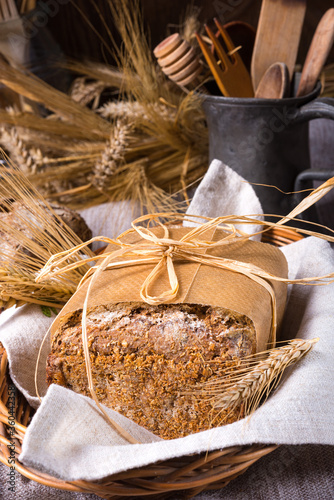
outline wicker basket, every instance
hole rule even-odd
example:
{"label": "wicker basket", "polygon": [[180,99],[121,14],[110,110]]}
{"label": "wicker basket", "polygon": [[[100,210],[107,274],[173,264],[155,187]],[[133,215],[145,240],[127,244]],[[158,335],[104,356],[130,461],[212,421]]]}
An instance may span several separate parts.
{"label": "wicker basket", "polygon": [[[120,499],[132,497],[166,498],[171,497],[177,492],[185,498],[190,498],[204,490],[220,489],[244,472],[256,461],[276,449],[278,445],[255,445],[253,446],[238,446],[227,448],[221,451],[192,455],[166,461],[116,474],[98,481],[91,482],[85,481],[68,482],[59,480],[26,467],[17,460],[15,464],[16,470],[24,476],[34,481],[44,485],[62,490],[73,491],[85,493],[93,493],[105,499]],[[8,467],[9,450],[7,446],[13,438],[9,433],[7,402],[8,398],[8,388],[11,382],[8,372],[7,353],[0,343],[0,461]],[[15,430],[16,452],[18,456],[21,451],[21,445],[31,418],[33,411],[23,396],[19,393],[16,398],[16,421]],[[264,234],[263,241],[278,246],[284,246],[303,237],[288,228],[281,229],[273,228]]]}

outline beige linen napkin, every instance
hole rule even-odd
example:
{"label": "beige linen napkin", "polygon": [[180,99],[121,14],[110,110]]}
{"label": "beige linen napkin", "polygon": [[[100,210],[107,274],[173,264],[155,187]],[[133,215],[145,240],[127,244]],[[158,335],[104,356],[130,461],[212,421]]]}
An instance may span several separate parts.
{"label": "beige linen napkin", "polygon": [[[187,214],[211,217],[216,217],[222,215],[231,215],[252,216],[263,221],[263,212],[262,207],[251,185],[247,182],[236,172],[219,160],[213,160],[203,179],[195,192],[194,196],[187,210]],[[238,224],[237,228],[249,234],[253,234],[263,228],[259,225],[245,224]],[[193,222],[184,221],[184,226],[193,226]],[[259,240],[262,236],[255,236],[253,239]]]}
{"label": "beige linen napkin", "polygon": [[[67,480],[87,479],[92,480],[114,473],[179,456],[223,448],[229,446],[258,443],[301,444],[334,444],[333,420],[334,406],[331,386],[334,374],[332,354],[334,348],[333,319],[334,286],[308,286],[294,285],[291,290],[283,327],[284,337],[312,338],[319,336],[320,340],[309,355],[286,373],[279,387],[266,403],[255,412],[252,417],[226,426],[191,435],[181,439],[166,441],[156,438],[126,419],[122,418],[122,425],[144,444],[130,445],[122,442],[107,425],[94,408],[93,402],[89,399],[57,386],[51,386],[27,431],[20,458],[25,464]],[[291,278],[322,274],[334,269],[334,252],[327,243],[313,238],[309,238],[285,247],[284,251],[290,264]],[[107,410],[114,418],[114,412]]]}
{"label": "beige linen napkin", "polygon": [[[121,201],[119,202],[111,202],[87,208],[79,211],[89,228],[91,228],[93,237],[98,236],[106,236],[110,238],[114,238],[129,228],[133,220],[141,215],[140,205],[129,201]],[[95,250],[105,245],[105,243],[94,242],[92,249]]]}
{"label": "beige linen napkin", "polygon": [[[37,408],[40,403],[35,390],[35,372],[34,367],[36,366],[39,349],[48,330],[51,325],[55,315],[50,308],[45,308],[35,305],[26,305],[17,309],[11,308],[5,311],[0,314],[0,340],[6,349],[9,363],[11,377],[14,383],[27,399],[32,407]],[[44,395],[46,391],[47,387],[45,379],[45,367],[46,357],[49,350],[49,337],[46,337],[42,351],[42,360],[39,366],[39,388],[40,394]]]}
{"label": "beige linen napkin", "polygon": [[[322,286],[307,286],[295,285],[290,288],[289,298],[282,332],[285,338],[321,338],[308,356],[286,372],[279,387],[253,415],[251,419],[245,419],[227,426],[191,435],[184,438],[170,441],[162,440],[109,409],[106,410],[143,444],[130,445],[126,443],[108,427],[91,400],[60,387],[51,386],[30,425],[24,440],[20,460],[25,464],[66,480],[88,479],[93,480],[131,468],[145,466],[160,460],[237,445],[256,443],[302,444],[307,443],[334,444],[333,420],[334,408],[331,386],[334,373],[332,354],[334,346],[333,321],[334,285]],[[0,339],[4,344],[9,355],[12,376],[17,384],[25,393],[33,404],[37,403],[32,382],[37,348],[51,320],[45,317],[37,306],[26,306],[18,310],[9,311],[0,316]],[[334,252],[326,242],[311,237],[283,248],[289,264],[290,278],[321,275],[334,270]],[[41,360],[41,380],[45,375],[45,351]]]}

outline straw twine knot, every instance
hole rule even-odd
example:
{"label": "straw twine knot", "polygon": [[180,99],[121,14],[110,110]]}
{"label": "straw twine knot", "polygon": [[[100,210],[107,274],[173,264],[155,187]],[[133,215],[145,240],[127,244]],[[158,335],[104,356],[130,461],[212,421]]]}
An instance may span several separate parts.
{"label": "straw twine knot", "polygon": [[[56,276],[97,258],[87,259],[80,257],[75,261],[69,263],[68,259],[72,258],[86,246],[94,241],[101,241],[118,245],[120,249],[101,256],[103,260],[102,264],[91,269],[83,278],[91,277],[84,302],[82,316],[82,336],[85,360],[90,392],[99,409],[116,430],[130,443],[138,442],[115,422],[108,415],[98,401],[94,388],[88,343],[86,319],[89,296],[94,283],[105,269],[120,266],[131,266],[139,263],[156,264],[154,268],[144,282],[140,294],[144,301],[152,304],[170,301],[177,295],[179,286],[173,263],[173,257],[240,273],[256,282],[267,290],[271,297],[272,309],[272,338],[275,343],[276,323],[276,299],[271,280],[289,283],[312,284],[328,284],[334,282],[334,272],[320,277],[312,277],[293,280],[275,276],[253,265],[205,253],[207,249],[225,245],[238,239],[248,239],[250,236],[235,227],[241,220],[254,223],[254,219],[248,217],[228,216],[212,219],[208,217],[202,217],[206,222],[199,227],[191,230],[178,241],[168,240],[168,228],[159,222],[164,232],[164,239],[159,238],[148,229],[149,221],[159,219],[160,215],[179,221],[180,218],[197,220],[198,216],[174,214],[153,214],[140,217],[132,223],[132,229],[126,232],[115,240],[102,237],[96,237],[74,248],[51,257],[45,266],[38,275],[37,281],[41,280],[46,277]],[[278,227],[291,220],[313,204],[327,192],[334,187],[334,177],[327,181],[309,195],[293,210],[285,217],[276,223],[265,223]],[[148,285],[154,281],[163,268],[167,268],[171,288],[156,297],[151,297],[148,293]],[[214,228],[223,225],[226,232],[224,237],[218,241],[200,241],[199,237],[204,234],[207,229]],[[135,231],[149,242],[144,244],[124,244],[120,239],[130,231]],[[131,256],[128,261],[115,262],[116,258],[127,255]],[[147,221],[147,228],[135,225],[145,220]],[[303,230],[304,234],[320,236],[319,234]],[[245,398],[249,389],[242,384]],[[334,241],[334,237],[325,237],[329,241]],[[156,246],[160,247],[158,252]]]}
{"label": "straw twine knot", "polygon": [[167,248],[168,249],[164,251],[163,254],[164,257],[168,257],[173,258],[173,254],[174,254],[176,249],[175,245],[171,245]]}

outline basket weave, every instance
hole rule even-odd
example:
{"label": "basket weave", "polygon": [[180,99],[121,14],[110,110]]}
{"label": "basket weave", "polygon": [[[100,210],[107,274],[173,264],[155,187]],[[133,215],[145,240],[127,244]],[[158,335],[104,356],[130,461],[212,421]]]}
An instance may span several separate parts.
{"label": "basket weave", "polygon": [[[243,473],[256,461],[276,449],[277,445],[267,445],[239,446],[227,448],[221,451],[186,456],[127,471],[96,481],[78,481],[72,482],[62,481],[24,466],[16,457],[15,467],[17,472],[38,483],[62,490],[96,494],[102,498],[109,499],[123,499],[131,497],[168,498],[174,493],[182,494],[186,498],[190,498],[204,490],[221,489],[234,479]],[[9,389],[11,382],[8,371],[7,353],[0,343],[0,461],[9,467],[8,459],[10,455],[8,447],[13,437],[9,432],[8,413],[7,405]],[[21,453],[21,447],[27,428],[32,417],[33,411],[23,396],[18,393],[16,399],[15,449],[17,456]],[[263,234],[263,241],[278,246],[283,246],[303,238],[288,228],[273,228]]]}

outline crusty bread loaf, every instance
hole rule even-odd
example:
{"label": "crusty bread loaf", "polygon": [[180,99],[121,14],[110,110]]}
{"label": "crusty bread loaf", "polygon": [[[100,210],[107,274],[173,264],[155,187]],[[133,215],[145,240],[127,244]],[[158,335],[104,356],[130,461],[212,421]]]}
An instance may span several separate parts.
{"label": "crusty bread loaf", "polygon": [[[229,362],[232,366],[236,361],[256,351],[256,335],[254,326],[250,318],[222,308],[193,304],[174,304],[151,306],[144,303],[120,303],[98,306],[87,312],[87,330],[95,391],[100,402],[122,414],[161,437],[167,439],[181,437],[210,428],[213,421],[215,425],[235,421],[240,415],[242,407],[230,412],[213,411],[209,402],[193,394],[194,385],[216,377]],[[52,337],[52,349],[47,361],[47,381],[65,386],[79,393],[89,396],[81,335],[82,310],[78,310],[63,317]]]}
{"label": "crusty bread loaf", "polygon": [[[5,203],[0,201],[0,216],[1,228],[4,225],[10,226],[16,233],[16,237],[4,230],[0,230],[0,250],[3,255],[0,255],[0,260],[11,258],[17,253],[25,253],[26,255],[33,256],[25,247],[20,240],[20,232],[31,240],[35,240],[36,236],[31,229],[31,225],[40,226],[40,232],[47,230],[47,224],[44,226],[40,224],[40,219],[36,218],[28,208],[20,201],[15,201],[7,200]],[[69,208],[51,204],[51,207],[64,224],[71,228],[74,233],[83,241],[89,240],[92,236],[92,232],[80,214]],[[48,211],[46,206],[42,205],[45,210],[46,215]]]}

